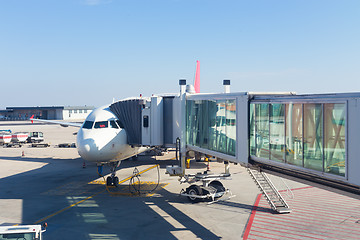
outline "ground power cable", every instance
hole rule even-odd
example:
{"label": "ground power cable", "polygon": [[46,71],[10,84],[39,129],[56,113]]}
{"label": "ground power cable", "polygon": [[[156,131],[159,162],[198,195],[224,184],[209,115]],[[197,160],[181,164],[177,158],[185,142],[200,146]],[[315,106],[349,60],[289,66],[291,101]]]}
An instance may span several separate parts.
{"label": "ground power cable", "polygon": [[[159,164],[156,164],[158,178],[157,176],[157,183],[155,187],[151,190],[150,191],[142,190],[140,189],[141,183],[140,179],[141,173],[135,166],[135,168],[133,172],[133,174],[130,178],[129,186],[129,190],[132,195],[141,195],[142,193],[146,194],[145,193],[149,194],[155,191],[158,187],[160,183],[160,173]],[[119,194],[123,195],[123,193],[119,193],[113,192],[109,190],[109,186],[107,186],[105,176],[102,175],[99,171],[99,169],[97,169],[97,172],[100,177],[102,177],[105,183],[106,191],[110,194]],[[135,185],[139,185],[139,188],[137,189],[133,186]],[[138,181],[136,182],[133,180],[137,179]],[[132,187],[135,191],[132,191],[131,188]]]}
{"label": "ground power cable", "polygon": [[[135,168],[133,172],[133,176],[130,179],[129,185],[129,189],[130,193],[134,195],[149,194],[155,191],[158,187],[160,183],[160,175],[159,164],[156,164],[157,170],[157,174],[158,178],[157,179],[157,183],[155,187],[149,191],[147,190],[142,190],[141,187],[141,183],[140,179],[141,175],[136,167]],[[138,185],[138,188],[136,188],[136,185]],[[135,181],[136,180],[138,181]]]}

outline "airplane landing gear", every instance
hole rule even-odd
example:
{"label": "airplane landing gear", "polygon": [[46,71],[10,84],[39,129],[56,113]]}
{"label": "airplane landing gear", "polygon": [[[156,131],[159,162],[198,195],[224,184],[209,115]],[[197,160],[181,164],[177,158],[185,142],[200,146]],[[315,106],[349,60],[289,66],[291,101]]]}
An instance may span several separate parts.
{"label": "airplane landing gear", "polygon": [[119,179],[116,175],[116,168],[120,165],[120,161],[116,161],[118,162],[112,162],[110,163],[110,167],[111,175],[107,177],[106,182],[106,186],[113,186],[118,187],[119,183]]}
{"label": "airplane landing gear", "polygon": [[108,176],[106,180],[106,185],[109,186],[113,186],[118,187],[119,183],[119,178],[117,176],[113,176],[115,177]]}

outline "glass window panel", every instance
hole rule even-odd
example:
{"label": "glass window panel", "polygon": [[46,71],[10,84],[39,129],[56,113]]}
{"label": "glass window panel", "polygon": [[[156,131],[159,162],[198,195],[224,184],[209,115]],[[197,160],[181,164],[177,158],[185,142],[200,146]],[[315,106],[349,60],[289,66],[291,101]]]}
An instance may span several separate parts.
{"label": "glass window panel", "polygon": [[256,136],[255,127],[255,104],[250,104],[250,155],[255,156],[256,154],[256,149],[255,134]]}
{"label": "glass window panel", "polygon": [[207,100],[195,100],[197,101],[188,100],[186,104],[187,117],[186,124],[186,142],[187,144],[201,147],[235,156],[236,142],[236,100],[230,100],[215,101]]}
{"label": "glass window panel", "polygon": [[88,129],[92,129],[92,127],[94,123],[93,121],[85,121],[83,125],[83,128]]}
{"label": "glass window panel", "polygon": [[287,163],[303,167],[303,143],[302,139],[303,125],[302,120],[303,122],[302,104],[286,104],[286,161]]}
{"label": "glass window panel", "polygon": [[196,146],[199,146],[200,132],[200,127],[202,122],[201,107],[202,101],[200,100],[199,100],[192,102],[194,103],[191,110],[192,112],[192,125],[191,132],[192,140],[192,144]]}
{"label": "glass window panel", "polygon": [[203,100],[202,102],[201,109],[202,118],[201,133],[201,137],[199,146],[208,149],[208,144],[209,126],[208,102],[207,100]]}
{"label": "glass window panel", "polygon": [[95,129],[104,128],[108,128],[108,121],[99,121],[101,122],[96,122],[94,126]]}
{"label": "glass window panel", "polygon": [[285,139],[285,109],[284,104],[271,104],[270,107],[270,150],[271,156],[270,154],[270,159],[275,161],[284,162],[285,160],[284,155],[285,157],[285,147],[284,143]]}
{"label": "glass window panel", "polygon": [[115,128],[118,129],[119,128],[115,121],[116,120],[111,120],[110,123],[111,128]]}
{"label": "glass window panel", "polygon": [[346,104],[338,104],[330,103],[328,104],[324,104],[324,150],[325,168],[325,172],[345,176],[345,140]]}
{"label": "glass window panel", "polygon": [[186,105],[187,111],[187,144],[191,145],[195,145],[195,141],[197,133],[196,126],[197,122],[196,124],[197,116],[196,118],[197,107],[194,101],[189,100]]}
{"label": "glass window panel", "polygon": [[215,101],[208,101],[208,105],[209,113],[208,118],[209,116],[209,130],[208,128],[209,134],[209,149],[212,150],[217,150],[217,146],[216,135],[217,137],[216,130],[216,122],[217,106]]}
{"label": "glass window panel", "polygon": [[195,117],[193,129],[193,144],[196,146],[200,146],[200,133],[202,121],[202,116],[201,109],[202,101],[200,100],[196,101],[195,102],[194,109],[195,113],[194,117]]}
{"label": "glass window panel", "polygon": [[190,145],[193,145],[192,134],[191,136],[192,130],[193,118],[192,114],[193,114],[191,110],[192,110],[193,101],[189,100],[187,101],[186,102],[186,110],[187,112],[186,117],[187,115],[186,124],[186,143]]}
{"label": "glass window panel", "polygon": [[226,102],[224,101],[216,101],[217,108],[216,119],[216,131],[217,151],[224,153],[226,153]]}
{"label": "glass window panel", "polygon": [[234,100],[227,100],[226,105],[226,139],[227,143],[226,150],[227,154],[235,156],[236,142],[236,101]]}
{"label": "glass window panel", "polygon": [[269,159],[269,104],[256,104],[255,112],[256,126],[256,156],[264,158]]}
{"label": "glass window panel", "polygon": [[304,105],[304,167],[320,171],[323,171],[323,123],[322,104],[309,103]]}

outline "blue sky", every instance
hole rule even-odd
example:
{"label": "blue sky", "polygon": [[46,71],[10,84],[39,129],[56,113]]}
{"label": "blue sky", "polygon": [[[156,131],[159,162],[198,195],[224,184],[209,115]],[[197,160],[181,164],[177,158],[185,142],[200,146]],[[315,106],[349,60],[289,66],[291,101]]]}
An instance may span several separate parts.
{"label": "blue sky", "polygon": [[99,106],[112,102],[113,98],[118,99],[140,95],[149,96],[154,93],[178,93],[178,80],[184,78],[193,83],[196,60],[201,61],[201,92],[222,92],[222,79],[230,79],[232,92],[253,91],[294,91],[298,93],[360,92],[360,1],[304,0],[255,0],[251,1],[229,0],[130,0],[0,0],[0,55],[1,109],[10,106],[94,105]]}

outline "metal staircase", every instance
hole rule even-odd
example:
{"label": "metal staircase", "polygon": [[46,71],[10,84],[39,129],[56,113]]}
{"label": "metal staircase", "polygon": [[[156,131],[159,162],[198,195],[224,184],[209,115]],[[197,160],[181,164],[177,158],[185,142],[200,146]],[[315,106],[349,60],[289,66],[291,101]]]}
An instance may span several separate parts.
{"label": "metal staircase", "polygon": [[266,199],[273,210],[279,213],[289,213],[292,211],[291,210],[285,201],[266,174],[266,173],[253,169],[248,168],[247,170],[254,180],[255,182],[258,186]]}

